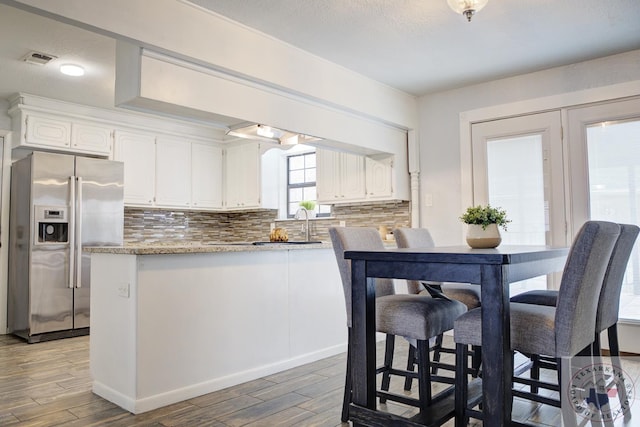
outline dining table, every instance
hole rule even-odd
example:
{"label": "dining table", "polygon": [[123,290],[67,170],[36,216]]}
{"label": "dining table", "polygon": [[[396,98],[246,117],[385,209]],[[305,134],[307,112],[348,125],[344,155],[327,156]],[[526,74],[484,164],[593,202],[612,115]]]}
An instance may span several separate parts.
{"label": "dining table", "polygon": [[454,392],[442,393],[442,398],[410,418],[406,418],[376,409],[376,338],[375,315],[375,278],[426,280],[433,282],[451,282],[479,284],[481,293],[482,327],[482,377],[474,382],[476,391],[469,390],[469,401],[478,402],[482,399],[483,424],[494,427],[511,425],[512,406],[511,377],[513,370],[513,359],[510,347],[510,284],[563,270],[569,249],[565,247],[510,245],[502,245],[492,249],[473,249],[467,246],[373,250],[346,250],[343,256],[351,262],[352,285],[352,345],[351,352],[352,374],[352,402],[350,406],[350,418],[354,426],[438,426],[454,416]]}

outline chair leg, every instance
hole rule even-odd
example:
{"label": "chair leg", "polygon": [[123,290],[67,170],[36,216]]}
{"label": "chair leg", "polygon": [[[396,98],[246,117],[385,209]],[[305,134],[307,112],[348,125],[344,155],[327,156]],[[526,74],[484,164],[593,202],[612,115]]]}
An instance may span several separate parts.
{"label": "chair leg", "polygon": [[[395,343],[395,336],[390,334],[386,334],[385,350],[384,361],[383,373],[382,377],[381,390],[388,391],[390,386],[390,370],[392,367],[394,351]],[[387,399],[383,397],[380,397],[380,403],[385,403]]]}
{"label": "chair leg", "polygon": [[[442,345],[443,345],[443,334],[439,334],[436,338],[434,347],[433,362],[438,362],[440,361]],[[431,370],[431,374],[433,375],[437,375],[438,371],[438,367],[436,366],[432,366]]]}
{"label": "chair leg", "polygon": [[618,338],[617,329],[617,323],[608,328],[607,332],[608,336],[609,347],[611,356],[618,358],[620,355]]}
{"label": "chair leg", "polygon": [[[608,336],[609,347],[612,363],[620,373],[619,381],[615,383],[618,393],[620,402],[628,402],[628,396],[626,390],[625,379],[623,373],[621,364],[617,328],[617,323],[608,328],[607,332]],[[625,419],[627,415],[625,414]]]}
{"label": "chair leg", "polygon": [[351,364],[351,330],[349,327],[348,332],[347,361],[345,382],[341,420],[343,422],[347,422],[349,418],[349,406],[352,400],[352,387]]}
{"label": "chair leg", "polygon": [[431,388],[431,372],[429,348],[429,340],[418,340],[417,343],[418,371],[419,399],[421,408],[425,408],[431,404],[432,397]]}
{"label": "chair leg", "polygon": [[468,418],[466,415],[467,397],[467,377],[468,361],[467,346],[462,344],[456,344],[455,384],[455,427],[466,427],[468,423]]}
{"label": "chair leg", "polygon": [[561,403],[561,407],[566,409],[561,411],[562,415],[563,425],[566,427],[577,427],[578,425],[576,412],[570,409],[572,406],[570,399],[569,393],[561,392],[566,389],[571,379],[572,372],[571,367],[571,358],[556,358],[558,382],[561,391],[560,395]]}
{"label": "chair leg", "polygon": [[[536,380],[540,380],[540,357],[537,355],[532,355],[530,358],[532,365],[530,372],[530,378]],[[531,384],[530,389],[531,393],[536,394],[539,392],[539,388],[537,385]]]}
{"label": "chair leg", "polygon": [[482,359],[482,347],[480,346],[472,346],[472,376],[475,378],[479,376]]}
{"label": "chair leg", "polygon": [[[409,347],[407,362],[407,371],[413,372],[415,367],[416,359],[416,348],[410,344]],[[410,391],[412,387],[412,382],[413,378],[409,376],[405,377],[404,390],[406,391]]]}

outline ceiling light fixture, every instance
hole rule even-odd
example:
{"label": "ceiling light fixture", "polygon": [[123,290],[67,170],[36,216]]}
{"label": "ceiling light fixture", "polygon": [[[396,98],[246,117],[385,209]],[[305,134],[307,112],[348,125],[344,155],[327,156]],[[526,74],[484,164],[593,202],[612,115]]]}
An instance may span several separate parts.
{"label": "ceiling light fixture", "polygon": [[60,66],[60,72],[66,75],[73,76],[82,76],[86,73],[85,72],[84,68],[78,65],[72,64],[64,64]]}
{"label": "ceiling light fixture", "polygon": [[448,5],[457,13],[465,16],[469,22],[474,14],[482,9],[488,2],[488,0],[447,0]]}

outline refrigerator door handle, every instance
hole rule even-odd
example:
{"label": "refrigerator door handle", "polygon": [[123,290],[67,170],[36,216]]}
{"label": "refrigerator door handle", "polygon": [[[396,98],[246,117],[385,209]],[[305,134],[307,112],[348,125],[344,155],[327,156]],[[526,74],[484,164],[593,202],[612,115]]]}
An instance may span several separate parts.
{"label": "refrigerator door handle", "polygon": [[69,227],[69,248],[70,252],[69,261],[69,273],[68,288],[75,288],[75,257],[76,259],[75,250],[75,221],[76,217],[75,212],[76,196],[75,192],[76,184],[75,185],[76,177],[71,175],[69,178],[70,205],[69,214],[69,223],[72,227]]}
{"label": "refrigerator door handle", "polygon": [[83,181],[82,177],[77,177],[77,185],[76,198],[77,202],[76,223],[75,221],[76,227],[75,239],[76,245],[76,287],[79,288],[82,286],[81,280],[82,274],[82,217],[83,213],[82,198],[82,191]]}

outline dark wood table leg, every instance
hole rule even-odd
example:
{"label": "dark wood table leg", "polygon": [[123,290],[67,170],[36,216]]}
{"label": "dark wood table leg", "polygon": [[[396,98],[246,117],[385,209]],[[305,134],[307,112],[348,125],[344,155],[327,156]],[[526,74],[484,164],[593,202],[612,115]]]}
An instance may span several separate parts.
{"label": "dark wood table leg", "polygon": [[512,401],[511,396],[511,373],[513,369],[513,361],[510,348],[509,297],[509,284],[506,280],[505,268],[500,265],[482,265],[482,272],[481,296],[482,304],[482,354],[483,402],[484,424],[488,426],[508,426],[511,422]]}
{"label": "dark wood table leg", "polygon": [[375,279],[366,277],[366,261],[352,260],[352,352],[352,365],[353,403],[366,408],[376,409],[376,384],[375,380],[376,358],[375,325]]}

